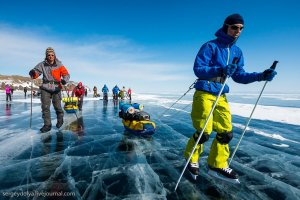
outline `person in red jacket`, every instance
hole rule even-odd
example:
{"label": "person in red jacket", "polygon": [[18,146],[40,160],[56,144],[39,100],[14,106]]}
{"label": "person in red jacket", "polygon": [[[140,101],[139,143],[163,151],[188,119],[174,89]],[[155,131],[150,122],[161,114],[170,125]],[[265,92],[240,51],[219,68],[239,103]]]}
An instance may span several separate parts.
{"label": "person in red jacket", "polygon": [[72,97],[76,96],[78,99],[78,106],[80,112],[82,109],[83,100],[85,93],[85,89],[82,84],[82,82],[79,82],[77,86],[73,89],[72,93]]}
{"label": "person in red jacket", "polygon": [[131,88],[129,88],[127,92],[130,102],[132,100],[131,96],[132,92]]}

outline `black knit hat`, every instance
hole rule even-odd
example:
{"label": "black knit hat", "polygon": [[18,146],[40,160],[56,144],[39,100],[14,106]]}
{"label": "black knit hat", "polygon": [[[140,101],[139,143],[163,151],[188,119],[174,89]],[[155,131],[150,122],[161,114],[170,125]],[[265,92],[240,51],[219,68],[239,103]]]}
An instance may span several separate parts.
{"label": "black knit hat", "polygon": [[244,24],[244,22],[243,17],[239,14],[234,14],[230,15],[225,19],[224,24],[230,25],[237,24]]}
{"label": "black knit hat", "polygon": [[225,19],[222,29],[226,34],[227,32],[228,25],[239,24],[244,24],[244,22],[243,17],[239,14],[233,14],[231,15],[230,15]]}

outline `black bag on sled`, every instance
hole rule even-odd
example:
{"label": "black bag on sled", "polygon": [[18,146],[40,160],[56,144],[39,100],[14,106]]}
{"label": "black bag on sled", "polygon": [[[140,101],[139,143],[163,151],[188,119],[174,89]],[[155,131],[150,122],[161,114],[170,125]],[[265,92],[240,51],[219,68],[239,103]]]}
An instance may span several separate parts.
{"label": "black bag on sled", "polygon": [[148,121],[150,120],[150,116],[147,112],[138,110],[135,110],[135,112],[131,114],[129,113],[125,113],[121,110],[119,113],[119,117],[125,120],[129,120],[144,121]]}

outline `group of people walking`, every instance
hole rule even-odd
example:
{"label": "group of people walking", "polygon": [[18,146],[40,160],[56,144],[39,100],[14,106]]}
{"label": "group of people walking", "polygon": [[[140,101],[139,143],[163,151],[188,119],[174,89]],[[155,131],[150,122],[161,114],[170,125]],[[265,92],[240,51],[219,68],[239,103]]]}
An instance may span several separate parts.
{"label": "group of people walking", "polygon": [[[12,96],[14,91],[14,87],[7,84],[6,83],[5,87],[6,101],[8,102],[12,101]],[[24,95],[24,97],[26,100],[27,96],[28,89],[26,85],[24,88],[23,86]],[[35,93],[37,92],[33,91],[33,95],[35,96]]]}
{"label": "group of people walking", "polygon": [[[6,100],[7,102],[12,101],[12,96],[14,91],[14,87],[7,84],[6,83],[5,88]],[[25,87],[23,87],[24,94],[24,98],[27,98],[27,95],[28,89],[26,85]],[[33,92],[35,92],[34,90]]]}
{"label": "group of people walking", "polygon": [[[226,95],[229,91],[229,86],[224,82],[229,77],[238,83],[246,84],[258,81],[271,81],[277,73],[274,69],[267,69],[262,72],[255,72],[249,73],[244,70],[244,60],[242,52],[240,48],[235,45],[244,27],[244,20],[242,16],[238,14],[233,14],[226,18],[221,28],[215,33],[216,39],[209,41],[202,45],[195,59],[193,70],[197,78],[194,86],[195,90],[191,114],[192,123],[195,131],[188,141],[184,153],[184,157],[189,161],[188,166],[190,173],[196,176],[199,174],[199,158],[203,151],[205,142],[209,140],[212,131],[216,132],[216,138],[213,140],[207,162],[209,169],[219,173],[230,179],[235,179],[239,176],[230,168],[227,161],[230,153],[228,144],[233,137],[231,112],[227,100]],[[36,78],[43,73],[43,83],[41,87],[42,115],[44,121],[44,126],[40,129],[42,133],[51,130],[50,106],[51,99],[57,115],[57,128],[61,127],[63,123],[63,111],[60,104],[61,96],[61,89],[69,80],[70,76],[67,70],[61,62],[56,57],[54,50],[50,47],[46,49],[45,60],[36,65],[29,73],[32,78]],[[131,100],[131,89],[125,90],[125,86],[121,89],[116,85],[112,90],[114,101],[119,98],[123,100],[127,97]],[[80,82],[73,93],[83,101],[84,89],[81,83]],[[109,90],[106,84],[102,88],[104,101],[108,99],[108,94]],[[220,92],[220,97],[213,110],[212,107]],[[93,90],[94,96],[98,96],[96,85]],[[200,132],[203,133],[197,145],[196,143]],[[208,115],[212,111],[212,117],[207,119]],[[192,153],[193,148],[196,144],[196,150]],[[208,119],[207,126],[205,125]],[[187,159],[191,156],[190,160]]]}
{"label": "group of people walking", "polygon": [[119,97],[121,100],[125,100],[126,98],[131,101],[132,100],[132,96],[131,98],[132,91],[130,87],[126,92],[125,86],[121,87],[123,88],[121,90],[117,85],[112,89],[113,95],[113,100],[118,100]]}
{"label": "group of people walking", "polygon": [[[50,131],[52,127],[50,109],[51,101],[53,105],[57,116],[57,120],[56,127],[59,128],[63,125],[63,120],[64,112],[61,105],[61,91],[70,79],[70,75],[68,71],[61,61],[57,58],[54,50],[52,47],[48,47],[45,52],[45,59],[41,62],[37,64],[34,68],[30,70],[29,74],[32,79],[36,79],[41,75],[43,75],[42,81],[42,85],[40,86],[41,92],[41,98],[42,116],[44,123],[43,127],[39,131],[44,132]],[[72,97],[76,96],[78,99],[78,108],[80,112],[82,110],[83,100],[85,95],[87,95],[87,91],[83,85],[81,81],[74,88],[71,95]],[[131,88],[127,92],[124,87],[120,90],[117,85],[112,89],[114,99],[118,99],[119,96],[123,101],[126,94],[131,101]],[[103,100],[108,100],[108,94],[109,90],[105,83],[102,89],[103,95]],[[98,96],[97,91],[96,85],[93,89],[94,93],[94,97]],[[9,87],[6,91],[7,91],[7,98],[11,98]],[[25,96],[27,91],[24,88]]]}
{"label": "group of people walking", "polygon": [[[114,100],[118,100],[120,98],[121,100],[125,100],[125,98],[132,100],[132,95],[131,97],[132,91],[130,87],[126,92],[125,86],[121,87],[123,88],[121,89],[116,85],[115,85],[112,90],[113,101]],[[105,83],[103,87],[102,86],[103,100],[108,100],[108,96],[109,90],[107,85]],[[98,90],[96,86],[94,86],[93,91],[94,92],[93,97],[98,97],[101,95],[99,95],[97,90]]]}

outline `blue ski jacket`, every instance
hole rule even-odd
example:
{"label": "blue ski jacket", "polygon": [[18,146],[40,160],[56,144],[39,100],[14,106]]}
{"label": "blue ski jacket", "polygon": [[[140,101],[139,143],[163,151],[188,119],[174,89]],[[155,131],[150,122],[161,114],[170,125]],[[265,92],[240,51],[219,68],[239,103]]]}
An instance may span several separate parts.
{"label": "blue ski jacket", "polygon": [[[193,70],[194,70],[194,73],[198,78],[194,86],[194,89],[208,92],[212,94],[217,95],[222,87],[222,80],[224,81],[226,77],[223,73],[224,68],[229,64],[232,63],[234,58],[237,58],[237,69],[231,77],[235,82],[245,84],[251,83],[257,81],[261,81],[263,78],[263,73],[259,73],[255,72],[251,73],[246,72],[243,68],[244,64],[244,60],[242,52],[240,48],[235,45],[237,39],[233,38],[220,29],[214,34],[217,38],[206,43],[201,47],[195,59]],[[226,84],[222,92],[222,94],[229,92],[229,86]]]}
{"label": "blue ski jacket", "polygon": [[108,86],[107,88],[106,83],[102,89],[102,91],[105,95],[106,94],[109,92]]}
{"label": "blue ski jacket", "polygon": [[116,85],[112,90],[113,92],[113,94],[118,94],[120,90]]}

